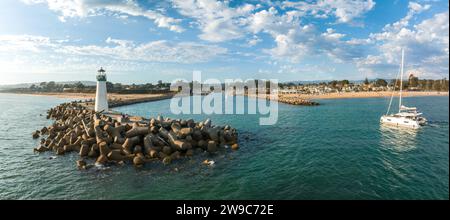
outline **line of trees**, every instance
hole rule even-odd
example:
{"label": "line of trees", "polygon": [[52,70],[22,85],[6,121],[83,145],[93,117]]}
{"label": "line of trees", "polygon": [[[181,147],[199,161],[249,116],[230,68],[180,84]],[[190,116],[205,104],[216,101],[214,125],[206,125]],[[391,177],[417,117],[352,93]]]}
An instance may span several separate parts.
{"label": "line of trees", "polygon": [[[420,80],[416,77],[414,77],[414,79],[405,80],[402,84],[403,84],[402,88],[405,89],[409,90],[422,91],[449,91],[449,81],[446,79],[436,80],[432,80],[426,79]],[[390,84],[389,85],[391,86],[395,84],[397,90],[400,86],[400,82],[396,80],[391,80]]]}
{"label": "line of trees", "polygon": [[91,88],[96,88],[92,86],[87,86],[80,82],[79,82],[72,84],[59,84],[53,81],[49,81],[51,82],[42,82],[38,84],[32,84],[29,88],[29,90],[33,91],[42,92],[61,92],[65,89],[84,90],[88,88],[93,89]]}
{"label": "line of trees", "polygon": [[[85,85],[81,82],[70,84],[63,84],[50,81],[32,85],[28,88],[22,89],[11,89],[12,92],[95,92],[96,87],[94,86]],[[126,94],[141,93],[166,92],[170,91],[170,83],[164,83],[160,81],[154,84],[151,83],[126,85],[119,83],[106,82],[108,92],[115,93],[128,93]],[[438,80],[420,79],[418,77],[410,76],[409,79],[403,81],[403,89],[407,90],[422,91],[449,91],[449,82],[446,78]],[[362,83],[365,86],[383,87],[387,88],[388,86],[392,88],[395,84],[395,89],[399,89],[400,85],[400,81],[393,79],[388,82],[386,79],[378,79],[370,81],[366,78]],[[332,81],[308,84],[313,86],[316,85],[328,86],[335,89],[340,89],[346,86],[361,85],[360,83],[353,83],[348,80],[334,80]],[[278,87],[282,89],[304,84],[290,82],[288,83],[279,83]],[[270,82],[265,80],[266,88],[270,88]],[[256,87],[258,83],[256,79],[255,83]],[[222,88],[226,87],[222,84]],[[192,81],[190,84],[192,88]]]}
{"label": "line of trees", "polygon": [[[446,78],[437,80],[425,79],[420,79],[417,77],[412,76],[408,79],[403,81],[402,88],[406,90],[423,91],[449,91],[449,82]],[[363,85],[368,86],[370,85],[376,87],[393,87],[395,84],[395,89],[399,89],[400,85],[400,81],[395,79],[389,80],[389,82],[384,79],[377,79],[370,81],[366,78],[362,83]],[[353,83],[348,80],[332,80],[334,81],[316,83],[308,84],[313,85],[319,86],[320,85],[324,86],[328,86],[335,89],[340,88],[347,86],[356,85],[360,83]],[[300,85],[304,84],[298,84],[291,82],[287,83],[279,83],[279,88],[286,88]]]}
{"label": "line of trees", "polygon": [[160,81],[156,84],[149,83],[143,84],[138,84],[124,85],[120,83],[114,83],[108,82],[106,83],[107,89],[107,90],[111,92],[124,93],[127,91],[127,93],[135,93],[153,91],[160,91],[169,90],[170,86],[170,83],[165,83],[161,81]]}

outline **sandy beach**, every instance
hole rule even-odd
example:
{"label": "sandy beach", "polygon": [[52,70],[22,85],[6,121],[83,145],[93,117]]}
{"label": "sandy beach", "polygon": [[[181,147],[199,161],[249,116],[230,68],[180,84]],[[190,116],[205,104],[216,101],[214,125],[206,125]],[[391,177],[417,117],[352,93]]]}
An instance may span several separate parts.
{"label": "sandy beach", "polygon": [[[270,96],[271,100],[278,100],[279,102],[296,105],[316,105],[320,104],[319,100],[324,99],[336,99],[359,98],[369,98],[392,97],[392,93],[395,97],[399,96],[398,92],[393,93],[388,91],[383,91],[381,92],[351,92],[337,93],[315,94],[279,94],[278,97]],[[427,96],[448,96],[448,92],[424,91],[407,91],[403,93],[402,97]],[[250,97],[254,97],[266,99],[269,96],[260,94],[261,95],[249,95]]]}
{"label": "sandy beach", "polygon": [[[383,91],[381,92],[352,92],[340,93],[314,94],[283,94],[279,97],[294,98],[298,98],[310,100],[327,99],[331,99],[354,98],[367,98],[386,97],[390,97],[393,93],[389,91]],[[403,97],[424,96],[447,96],[450,94],[447,92],[423,91],[407,91],[402,94]],[[393,96],[398,96],[399,94],[397,91]]]}
{"label": "sandy beach", "polygon": [[[389,91],[383,91],[381,92],[353,92],[337,93],[315,94],[279,94],[279,98],[286,99],[314,100],[327,99],[361,98],[366,98],[389,97],[393,94]],[[171,98],[173,94],[172,93],[162,94],[120,94],[110,93],[108,95],[108,99],[113,101],[124,102],[133,102],[137,101],[141,102],[150,101],[154,101],[169,98]],[[69,98],[83,100],[96,98],[94,93],[26,93],[18,93],[23,95],[44,96],[52,96],[62,98]],[[403,91],[403,97],[424,96],[447,96],[450,94],[447,92],[425,91]],[[393,96],[397,96],[400,94],[396,91]],[[259,98],[264,98],[267,96],[261,97],[261,94]]]}

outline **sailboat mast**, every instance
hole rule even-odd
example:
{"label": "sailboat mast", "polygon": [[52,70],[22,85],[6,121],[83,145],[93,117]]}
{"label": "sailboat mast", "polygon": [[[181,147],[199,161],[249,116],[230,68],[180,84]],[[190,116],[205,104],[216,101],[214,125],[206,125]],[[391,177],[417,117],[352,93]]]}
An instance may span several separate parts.
{"label": "sailboat mast", "polygon": [[402,101],[402,92],[403,82],[404,66],[404,50],[402,47],[401,63],[400,81],[400,86],[399,103],[399,112],[401,111]]}

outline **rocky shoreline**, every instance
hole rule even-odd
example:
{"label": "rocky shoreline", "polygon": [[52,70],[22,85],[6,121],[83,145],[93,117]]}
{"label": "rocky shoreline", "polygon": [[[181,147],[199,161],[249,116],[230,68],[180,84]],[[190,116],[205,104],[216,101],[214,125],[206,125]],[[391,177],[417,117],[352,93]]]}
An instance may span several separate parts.
{"label": "rocky shoreline", "polygon": [[285,96],[280,94],[276,96],[267,94],[260,94],[258,95],[247,95],[248,97],[252,97],[256,98],[269,100],[276,101],[280,103],[288,104],[292,105],[309,106],[314,106],[321,105],[317,102],[313,101],[309,99],[305,99],[301,97],[295,96],[289,96],[291,97]]}
{"label": "rocky shoreline", "polygon": [[159,97],[141,98],[137,99],[121,100],[113,100],[109,101],[109,105],[111,109],[112,108],[129,105],[142,103],[154,101],[158,101],[172,98],[175,95],[173,94],[167,94],[169,95],[164,95]]}
{"label": "rocky shoreline", "polygon": [[[57,155],[63,155],[70,152],[77,152],[81,158],[76,162],[79,169],[86,169],[96,166],[102,166],[132,164],[136,167],[142,167],[145,163],[160,162],[167,164],[183,157],[191,157],[195,154],[206,152],[214,154],[221,148],[230,148],[235,151],[239,148],[237,130],[228,126],[214,126],[209,118],[199,123],[191,119],[187,120],[164,118],[160,117],[136,121],[130,120],[125,120],[119,115],[104,113],[99,113],[89,108],[82,102],[71,102],[62,104],[48,110],[46,118],[56,120],[52,125],[35,131],[32,135],[34,139],[41,138],[40,145],[34,148],[34,152],[52,151]],[[89,158],[95,160],[95,164],[88,164]]]}
{"label": "rocky shoreline", "polygon": [[320,104],[319,103],[314,101],[308,100],[310,99],[305,99],[298,97],[291,97],[279,96],[278,98],[278,102],[279,102],[292,105],[312,106],[316,106]]}
{"label": "rocky shoreline", "polygon": [[[148,102],[158,101],[167,99],[171,99],[175,94],[171,93],[167,94],[162,94],[159,96],[147,97],[131,98],[127,98],[121,99],[123,98],[112,97],[108,99],[108,103],[110,108],[120,107],[123,106],[136,104]],[[95,101],[94,99],[89,99],[84,102],[85,105],[89,107],[93,108]]]}

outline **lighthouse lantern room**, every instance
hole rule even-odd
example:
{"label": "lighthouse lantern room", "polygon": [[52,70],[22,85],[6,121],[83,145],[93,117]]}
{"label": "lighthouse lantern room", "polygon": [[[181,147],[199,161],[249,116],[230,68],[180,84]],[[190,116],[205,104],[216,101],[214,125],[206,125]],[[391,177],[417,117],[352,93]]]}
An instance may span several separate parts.
{"label": "lighthouse lantern room", "polygon": [[107,111],[109,110],[107,96],[107,92],[106,83],[107,79],[105,71],[102,67],[98,71],[96,78],[97,78],[96,98],[95,99],[95,111],[99,112],[102,111]]}

